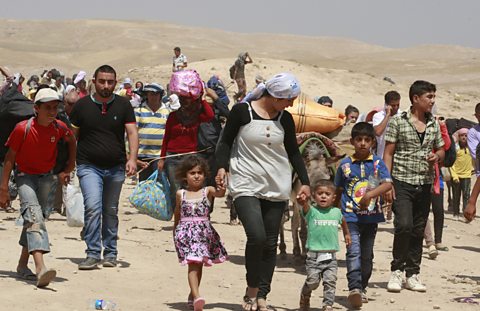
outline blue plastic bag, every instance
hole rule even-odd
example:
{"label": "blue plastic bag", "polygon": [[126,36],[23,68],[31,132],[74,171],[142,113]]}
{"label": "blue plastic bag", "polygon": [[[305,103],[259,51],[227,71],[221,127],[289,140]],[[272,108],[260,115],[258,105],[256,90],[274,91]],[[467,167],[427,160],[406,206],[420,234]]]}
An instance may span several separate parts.
{"label": "blue plastic bag", "polygon": [[156,170],[147,180],[140,182],[129,197],[130,202],[140,213],[145,214],[159,220],[168,221],[172,219],[173,213],[173,209],[169,195],[170,193],[170,186],[167,178],[164,172],[160,172],[160,181],[157,181],[158,175],[158,170]]}

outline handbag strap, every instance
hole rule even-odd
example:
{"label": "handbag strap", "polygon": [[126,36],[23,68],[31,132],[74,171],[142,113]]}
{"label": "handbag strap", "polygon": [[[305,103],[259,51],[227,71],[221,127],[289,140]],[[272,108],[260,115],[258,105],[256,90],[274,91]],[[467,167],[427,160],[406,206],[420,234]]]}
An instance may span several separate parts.
{"label": "handbag strap", "polygon": [[154,171],[148,178],[148,180],[155,180],[153,181],[157,180],[158,176],[158,170],[154,170]]}

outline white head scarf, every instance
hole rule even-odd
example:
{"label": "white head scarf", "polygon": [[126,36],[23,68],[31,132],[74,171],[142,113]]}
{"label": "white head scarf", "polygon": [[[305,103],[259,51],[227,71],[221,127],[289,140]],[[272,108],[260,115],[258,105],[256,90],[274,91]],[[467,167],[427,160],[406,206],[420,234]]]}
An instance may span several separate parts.
{"label": "white head scarf", "polygon": [[270,95],[275,98],[284,99],[291,99],[297,97],[301,92],[301,88],[299,82],[295,76],[289,73],[281,73],[276,75],[264,83],[259,83],[256,88],[246,95],[243,101],[250,102],[248,101],[258,100],[263,94],[266,89]]}

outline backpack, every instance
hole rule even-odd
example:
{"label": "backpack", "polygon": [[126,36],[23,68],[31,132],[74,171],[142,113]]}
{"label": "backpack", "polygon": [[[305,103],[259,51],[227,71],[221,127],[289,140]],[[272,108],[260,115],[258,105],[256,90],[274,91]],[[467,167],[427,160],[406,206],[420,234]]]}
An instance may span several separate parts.
{"label": "backpack", "polygon": [[3,162],[8,149],[5,144],[17,123],[28,119],[34,115],[33,102],[28,99],[21,93],[17,90],[17,85],[13,83],[10,87],[0,98],[0,162]]}
{"label": "backpack", "polygon": [[229,70],[229,74],[231,79],[234,79],[235,73],[236,70],[235,65],[232,65]]}
{"label": "backpack", "polygon": [[456,160],[456,148],[452,135],[449,134],[449,135],[451,142],[450,148],[447,150],[445,150],[445,155],[443,163],[444,168],[445,167],[452,167]]}
{"label": "backpack", "polygon": [[[57,153],[56,162],[54,168],[52,169],[53,173],[54,174],[58,174],[64,170],[67,164],[69,156],[68,147],[68,143],[67,145],[66,141],[62,138],[61,137],[57,143]],[[24,135],[24,140],[23,138],[24,142],[30,130],[32,122],[34,118],[35,117],[30,117],[32,118],[28,119]],[[61,128],[65,130],[68,130],[54,121],[54,125],[57,130]]]}

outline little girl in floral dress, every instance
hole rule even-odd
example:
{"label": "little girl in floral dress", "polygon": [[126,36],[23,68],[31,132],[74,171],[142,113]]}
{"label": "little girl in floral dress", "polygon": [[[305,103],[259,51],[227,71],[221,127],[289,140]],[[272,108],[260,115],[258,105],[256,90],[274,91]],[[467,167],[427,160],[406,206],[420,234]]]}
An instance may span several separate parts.
{"label": "little girl in floral dress", "polygon": [[206,300],[200,296],[199,289],[202,273],[203,266],[210,266],[214,263],[221,263],[227,260],[227,253],[222,243],[218,234],[212,225],[209,219],[209,208],[212,203],[214,197],[223,197],[226,191],[225,187],[217,189],[213,187],[204,187],[207,172],[209,172],[208,165],[205,160],[196,156],[187,156],[177,168],[176,175],[178,181],[182,181],[185,189],[178,190],[176,194],[176,205],[174,215],[174,242],[179,260],[182,265],[188,265],[188,279],[191,292],[188,297],[188,305],[196,311],[202,310]]}

